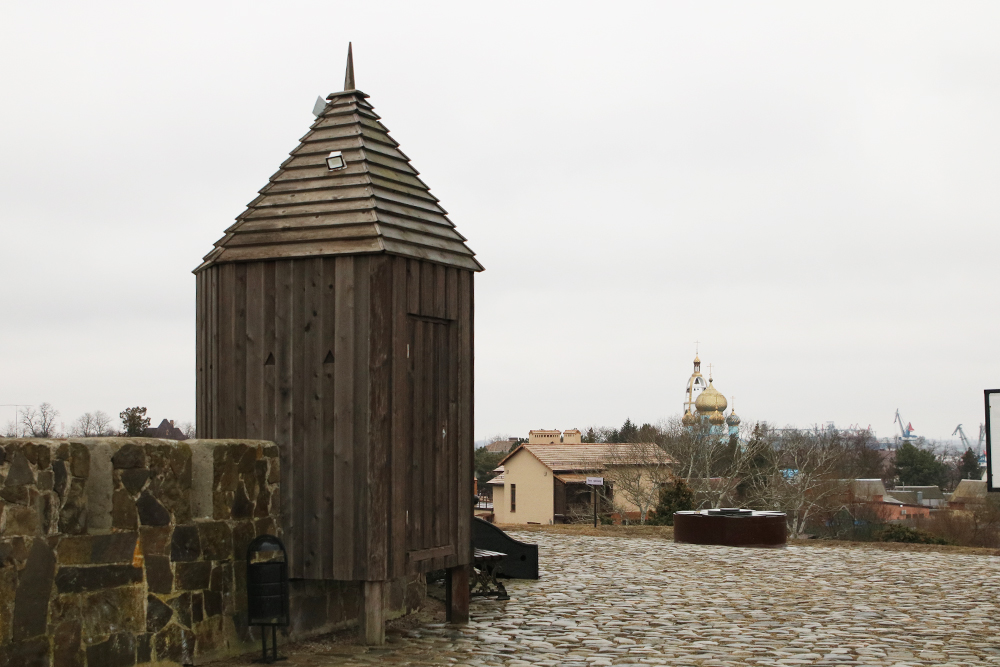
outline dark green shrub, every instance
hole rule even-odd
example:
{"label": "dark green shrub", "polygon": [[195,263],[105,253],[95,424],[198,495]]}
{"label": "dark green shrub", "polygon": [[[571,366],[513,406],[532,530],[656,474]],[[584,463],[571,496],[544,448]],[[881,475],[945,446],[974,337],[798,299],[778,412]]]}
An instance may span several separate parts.
{"label": "dark green shrub", "polygon": [[654,513],[646,522],[653,525],[673,525],[673,513],[679,511],[686,511],[694,509],[694,493],[684,480],[678,477],[660,487],[659,500]]}
{"label": "dark green shrub", "polygon": [[875,532],[873,536],[877,541],[888,542],[947,545],[949,541],[942,537],[937,536],[927,531],[898,524],[888,524]]}

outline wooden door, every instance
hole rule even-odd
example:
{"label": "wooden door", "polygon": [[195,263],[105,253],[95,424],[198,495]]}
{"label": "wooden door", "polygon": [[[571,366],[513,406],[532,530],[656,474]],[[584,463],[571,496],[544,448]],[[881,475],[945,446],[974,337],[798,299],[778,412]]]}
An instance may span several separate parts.
{"label": "wooden door", "polygon": [[409,331],[408,358],[408,387],[412,419],[409,435],[412,457],[408,463],[407,516],[407,558],[410,571],[425,571],[442,567],[445,558],[456,555],[456,520],[457,439],[456,425],[457,373],[456,346],[452,338],[455,332],[452,321],[411,315],[408,319]]}

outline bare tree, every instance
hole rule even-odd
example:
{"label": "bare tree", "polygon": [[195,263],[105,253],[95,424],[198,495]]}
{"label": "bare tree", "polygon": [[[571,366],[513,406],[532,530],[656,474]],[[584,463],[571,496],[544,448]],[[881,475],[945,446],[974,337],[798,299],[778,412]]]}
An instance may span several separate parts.
{"label": "bare tree", "polygon": [[603,504],[609,505],[627,523],[627,513],[638,512],[638,521],[644,524],[649,513],[657,504],[660,486],[671,480],[673,459],[659,446],[654,443],[619,443],[607,445],[603,454],[594,461],[594,469],[602,469],[606,482],[610,482],[613,493],[609,493],[606,487],[601,489]]}
{"label": "bare tree", "polygon": [[8,421],[4,429],[2,437],[7,438],[17,438],[19,435],[17,422],[13,421]]}
{"label": "bare tree", "polygon": [[765,425],[754,423],[741,424],[737,435],[731,436],[727,433],[713,433],[710,425],[701,422],[685,427],[679,420],[673,419],[663,427],[663,447],[677,462],[673,470],[695,493],[698,508],[716,508],[741,504],[742,492],[746,485],[746,480],[768,444],[756,436]]}
{"label": "bare tree", "polygon": [[810,520],[823,513],[832,513],[845,506],[849,493],[850,481],[839,477],[838,473],[843,464],[844,450],[843,443],[836,433],[831,434],[790,429],[779,433],[772,430],[758,435],[760,440],[771,445],[759,448],[756,468],[749,480],[751,503],[759,509],[779,510],[786,513],[790,536],[796,538],[802,533]]}
{"label": "bare tree", "polygon": [[59,413],[48,403],[42,403],[37,410],[32,407],[25,407],[20,410],[19,415],[20,424],[27,436],[38,438],[50,438],[56,436],[56,418]]}
{"label": "bare tree", "polygon": [[92,413],[85,413],[75,421],[71,430],[71,435],[81,437],[99,437],[108,436],[113,434],[113,429],[111,428],[112,420],[109,415],[101,411],[96,411]]}
{"label": "bare tree", "polygon": [[187,421],[189,422],[184,422],[178,425],[178,427],[184,434],[187,439],[192,439],[196,437],[196,428],[193,422]]}

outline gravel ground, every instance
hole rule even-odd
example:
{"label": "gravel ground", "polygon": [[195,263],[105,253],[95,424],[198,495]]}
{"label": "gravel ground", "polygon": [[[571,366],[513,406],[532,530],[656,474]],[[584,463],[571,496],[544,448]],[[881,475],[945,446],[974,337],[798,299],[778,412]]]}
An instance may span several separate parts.
{"label": "gravel ground", "polygon": [[315,667],[331,665],[561,665],[582,667],[627,664],[716,665],[951,665],[1000,664],[997,593],[1000,588],[1000,558],[992,555],[852,547],[791,546],[775,550],[679,545],[661,539],[606,537],[539,531],[512,535],[540,545],[541,577],[539,581],[508,581],[509,602],[473,599],[472,622],[465,627],[443,624],[441,605],[433,600],[422,615],[392,623],[385,648],[371,649],[355,645],[352,634],[344,633],[289,648],[287,665]]}

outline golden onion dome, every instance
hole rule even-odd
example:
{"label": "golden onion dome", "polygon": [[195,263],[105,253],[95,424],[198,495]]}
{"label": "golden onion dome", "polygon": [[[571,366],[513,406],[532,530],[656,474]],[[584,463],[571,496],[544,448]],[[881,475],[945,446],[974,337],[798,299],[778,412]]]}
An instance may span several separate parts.
{"label": "golden onion dome", "polygon": [[725,420],[727,425],[732,426],[738,426],[741,421],[737,414],[733,411]]}
{"label": "golden onion dome", "polygon": [[716,410],[710,414],[709,419],[710,423],[714,425],[719,425],[723,424],[725,420],[723,415],[721,411]]}
{"label": "golden onion dome", "polygon": [[722,412],[726,409],[728,404],[724,396],[717,390],[714,387],[710,379],[708,388],[699,394],[695,402],[696,409],[700,413]]}
{"label": "golden onion dome", "polygon": [[694,425],[697,421],[697,417],[689,411],[687,411],[682,418],[682,424],[685,426],[690,426]]}

